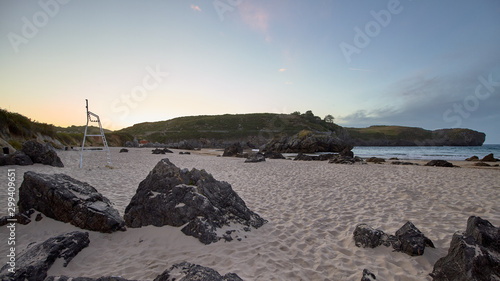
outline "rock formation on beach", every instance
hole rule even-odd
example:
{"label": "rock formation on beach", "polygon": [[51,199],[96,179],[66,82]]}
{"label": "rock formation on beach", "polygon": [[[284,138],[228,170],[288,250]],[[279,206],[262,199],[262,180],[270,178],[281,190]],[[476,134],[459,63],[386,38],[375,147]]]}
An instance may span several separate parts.
{"label": "rock formation on beach", "polygon": [[366,248],[366,247],[373,248],[383,245],[387,247],[392,246],[394,250],[405,253],[411,256],[423,255],[426,246],[434,248],[433,242],[428,238],[412,223],[408,221],[406,224],[396,231],[395,235],[389,235],[380,230],[371,228],[371,227],[365,224],[361,224],[357,225],[353,234],[356,246]]}
{"label": "rock formation on beach", "polygon": [[425,164],[425,166],[443,167],[458,167],[449,162],[445,160],[432,160]]}
{"label": "rock formation on beach", "polygon": [[20,280],[37,281],[44,280],[48,271],[54,262],[59,258],[63,258],[64,262],[63,266],[66,267],[69,262],[83,249],[89,245],[89,234],[86,232],[80,232],[77,231],[60,235],[49,239],[41,243],[33,244],[29,245],[25,251],[16,256],[15,269],[14,273],[9,272],[10,264],[4,265],[0,271],[0,280]]}
{"label": "rock formation on beach", "polygon": [[108,233],[120,230],[125,230],[124,223],[117,210],[113,208],[111,202],[93,187],[86,183],[77,180],[63,174],[46,175],[33,172],[25,172],[24,179],[19,189],[19,200],[18,204],[20,212],[26,212],[33,208],[49,217],[64,222],[68,222],[80,228]]}
{"label": "rock formation on beach", "polygon": [[432,273],[430,274],[435,281],[442,281],[455,280],[459,281],[494,280],[500,280],[500,228],[494,226],[488,221],[476,216],[472,216],[468,219],[465,233],[454,233],[447,255],[436,262]]}
{"label": "rock formation on beach", "polygon": [[[257,228],[267,222],[257,214],[248,209],[245,203],[231,187],[229,183],[216,180],[204,170],[188,169],[179,169],[166,158],[159,162],[144,180],[140,183],[136,193],[126,208],[124,218],[127,226],[135,228],[148,225],[159,226],[168,225],[179,227],[184,225],[181,232],[197,238],[204,244],[209,244],[223,238],[228,241],[232,240],[231,234],[241,229],[249,231],[251,226]],[[226,233],[220,234],[216,230],[226,226]]]}
{"label": "rock formation on beach", "polygon": [[37,163],[54,166],[55,167],[64,167],[63,163],[50,143],[41,144],[35,141],[30,140],[23,143],[21,151],[16,151],[12,154],[4,155],[0,156],[0,166],[9,165],[19,165],[23,166],[30,165]]}
{"label": "rock formation on beach", "polygon": [[346,150],[350,150],[354,147],[349,142],[335,135],[317,134],[310,131],[302,131],[292,136],[287,136],[275,138],[268,142],[263,151],[273,151],[283,153],[297,153],[301,152],[303,153],[326,152],[341,152]]}

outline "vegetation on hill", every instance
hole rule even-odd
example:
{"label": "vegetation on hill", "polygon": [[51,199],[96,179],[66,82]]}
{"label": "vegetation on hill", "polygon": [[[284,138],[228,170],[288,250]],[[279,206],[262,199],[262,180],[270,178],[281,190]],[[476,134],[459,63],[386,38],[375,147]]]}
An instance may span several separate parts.
{"label": "vegetation on hill", "polygon": [[343,128],[333,123],[333,119],[326,119],[332,121],[330,122],[323,120],[319,117],[314,115],[310,110],[302,114],[296,112],[291,114],[258,113],[250,114],[231,114],[207,116],[198,116],[180,117],[165,121],[141,123],[121,130],[118,132],[124,132],[135,136],[139,139],[145,139],[151,142],[167,143],[190,139],[197,139],[201,138],[210,139],[238,140],[247,139],[251,137],[266,139],[268,140],[273,137],[287,135],[292,135],[304,130],[308,130],[316,132],[337,132]]}
{"label": "vegetation on hill", "polygon": [[450,146],[481,146],[485,140],[485,134],[480,132],[475,131],[468,129],[444,129],[432,131],[414,127],[392,126],[372,126],[367,128],[346,128],[351,138],[354,145],[359,146],[441,146],[445,145]]}
{"label": "vegetation on hill", "polygon": [[[46,142],[51,142],[54,147],[69,146],[80,146],[84,135],[85,126],[73,126],[65,128],[55,126],[51,124],[42,123],[34,121],[27,117],[17,113],[10,112],[0,108],[0,139],[7,143],[15,149],[21,149],[23,141],[34,139]],[[109,130],[104,130],[108,144],[112,146],[123,146],[126,141],[133,140],[133,136],[122,132],[113,132]],[[102,142],[99,137],[86,137],[86,145],[91,146],[102,146]],[[88,134],[100,134],[99,127],[89,127]]]}

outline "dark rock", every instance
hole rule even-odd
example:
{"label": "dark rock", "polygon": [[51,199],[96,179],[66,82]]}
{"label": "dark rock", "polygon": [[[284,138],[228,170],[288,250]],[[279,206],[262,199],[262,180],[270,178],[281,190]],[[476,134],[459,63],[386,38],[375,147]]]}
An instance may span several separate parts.
{"label": "dark rock", "polygon": [[477,162],[472,165],[477,166],[491,167],[492,166],[484,162]]}
{"label": "dark rock", "polygon": [[281,153],[273,151],[268,151],[264,153],[264,157],[270,159],[286,159]]}
{"label": "dark rock", "polygon": [[367,159],[366,158],[366,162],[371,162],[377,164],[379,164],[385,162],[385,159],[376,157],[371,157]]}
{"label": "dark rock", "polygon": [[152,149],[152,154],[164,154],[166,153],[164,149],[161,149],[157,148],[153,150]]}
{"label": "dark rock", "polygon": [[499,159],[495,159],[493,153],[491,153],[482,158],[481,161],[486,162],[497,162],[498,160]]}
{"label": "dark rock", "polygon": [[328,153],[324,154],[312,155],[307,155],[303,153],[299,152],[295,158],[294,159],[294,160],[307,161],[324,161],[329,160],[333,158],[339,154]]}
{"label": "dark rock", "polygon": [[28,156],[24,153],[20,151],[17,151],[13,154],[1,156],[0,157],[0,166],[11,165],[18,165],[22,166],[33,165],[33,162],[29,156]]}
{"label": "dark rock", "polygon": [[20,150],[30,157],[33,163],[40,163],[46,165],[50,165],[56,167],[64,167],[64,166],[61,160],[58,156],[55,150],[50,143],[41,144],[37,142],[33,141],[26,141],[22,146],[22,150]]}
{"label": "dark rock", "polygon": [[29,245],[27,249],[22,253],[16,256],[15,271],[14,273],[8,271],[10,265],[8,264],[2,267],[0,271],[0,280],[22,280],[35,281],[44,280],[47,275],[47,272],[55,261],[59,258],[63,258],[65,262],[62,266],[66,267],[73,258],[83,249],[89,245],[89,234],[86,232],[80,232],[76,231],[74,232],[68,233],[51,238],[41,243]]}
{"label": "dark rock", "polygon": [[33,172],[26,172],[24,175],[24,180],[19,189],[19,211],[23,212],[34,209],[42,213],[46,216],[64,222],[68,222],[80,228],[108,233],[119,230],[125,230],[124,223],[117,210],[113,208],[111,202],[93,187],[86,183],[77,180],[63,174],[46,175]]}
{"label": "dark rock", "polygon": [[251,163],[264,162],[265,160],[264,154],[260,153],[253,153],[255,154],[250,154],[248,158],[245,161],[245,163]]}
{"label": "dark rock", "polygon": [[371,281],[376,280],[376,278],[375,274],[374,274],[370,271],[368,269],[364,269],[363,271],[363,275],[361,281]]}
{"label": "dark rock", "polygon": [[477,156],[473,156],[471,157],[464,160],[466,161],[479,161],[479,157]]}
{"label": "dark rock", "polygon": [[393,157],[389,158],[389,160],[398,160],[400,159],[396,157]]}
{"label": "dark rock", "polygon": [[267,222],[258,215],[247,208],[245,203],[234,191],[229,183],[217,181],[204,170],[189,169],[180,169],[165,158],[159,162],[146,178],[140,184],[130,203],[126,208],[124,218],[127,226],[135,228],[150,225],[158,226],[169,225],[179,227],[185,225],[182,231],[186,234],[198,238],[202,243],[209,244],[217,241],[221,238],[216,234],[215,230],[225,225],[239,224],[258,228]]}
{"label": "dark rock", "polygon": [[182,152],[182,151],[178,153],[181,155],[189,155],[192,153],[188,152]]}
{"label": "dark rock", "polygon": [[451,163],[445,160],[432,160],[425,164],[425,166],[443,167],[458,167],[456,166],[455,166]]}
{"label": "dark rock", "polygon": [[36,217],[35,216],[35,221],[37,221],[37,222],[42,220],[43,219],[43,215],[42,217],[41,213],[38,213]]}
{"label": "dark rock", "polygon": [[433,242],[429,239],[412,223],[408,221],[408,222],[399,229],[395,234],[398,241],[397,243],[393,243],[393,247],[396,251],[400,251],[405,253],[411,256],[423,255],[426,246],[433,248],[435,248]]}
{"label": "dark rock", "polygon": [[361,224],[357,225],[353,234],[356,246],[365,248],[367,247],[374,248],[378,246],[383,245],[387,247],[392,246],[395,251],[400,251],[412,256],[418,255],[422,255],[426,246],[434,248],[432,241],[423,235],[411,222],[408,222],[400,228],[396,233],[396,235],[389,235],[378,229],[374,229],[365,224]]}
{"label": "dark rock", "polygon": [[357,225],[353,234],[354,235],[355,245],[358,247],[367,248],[365,247],[373,248],[377,247],[383,244],[387,241],[387,235],[381,230],[375,229],[365,224]]}
{"label": "dark rock", "polygon": [[353,157],[338,155],[334,155],[329,161],[329,163],[340,164],[354,164],[357,162],[365,163],[366,164],[361,158],[357,157]]}
{"label": "dark rock", "polygon": [[0,218],[0,226],[3,226],[9,224],[11,219],[15,220],[15,223],[18,224],[26,225],[30,223],[31,222],[30,215],[35,211],[31,211],[29,212],[21,213],[17,213],[13,216],[15,217],[5,216]]}
{"label": "dark rock", "polygon": [[121,148],[123,149],[120,149],[119,153],[125,153],[129,152],[129,150],[125,148]]}
{"label": "dark rock", "polygon": [[500,280],[500,228],[494,226],[488,221],[472,215],[468,220],[465,233],[455,233],[450,244],[448,255],[438,260],[435,264],[431,275],[435,281],[456,280],[461,281],[492,280]]}
{"label": "dark rock", "polygon": [[392,163],[391,161],[391,164],[396,165],[420,165],[415,163],[409,162],[397,161],[393,161]]}
{"label": "dark rock", "polygon": [[353,158],[354,157],[354,153],[352,151],[350,147],[347,147],[339,153],[341,156]]}
{"label": "dark rock", "polygon": [[236,156],[243,153],[243,148],[242,148],[240,143],[235,143],[230,146],[224,149],[223,157],[229,157]]}
{"label": "dark rock", "polygon": [[4,147],[3,146],[2,151],[4,155],[8,155],[10,152],[9,151],[9,147]]}
{"label": "dark rock", "polygon": [[155,278],[154,281],[171,281],[175,280],[184,281],[225,281],[243,281],[237,274],[233,273],[229,273],[223,276],[213,269],[190,263],[186,262],[182,262],[174,265],[160,275]]}

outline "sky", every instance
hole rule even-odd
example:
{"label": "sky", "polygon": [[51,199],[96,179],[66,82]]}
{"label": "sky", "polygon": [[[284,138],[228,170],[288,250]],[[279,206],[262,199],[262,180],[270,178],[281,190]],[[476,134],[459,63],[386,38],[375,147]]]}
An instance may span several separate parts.
{"label": "sky", "polygon": [[115,130],[138,123],[160,121],[182,116],[251,113],[262,112],[285,113],[312,111],[317,116],[333,115],[337,124],[349,127],[365,127],[373,125],[396,125],[420,127],[427,129],[454,128],[468,128],[487,133],[486,143],[500,143],[500,0],[467,1],[463,0],[380,0],[305,1],[293,0],[219,0],[121,1],[71,0],[7,1],[0,1],[0,107],[27,116],[36,121],[62,126],[86,124],[85,98],[89,100],[89,111],[99,115],[104,127]]}

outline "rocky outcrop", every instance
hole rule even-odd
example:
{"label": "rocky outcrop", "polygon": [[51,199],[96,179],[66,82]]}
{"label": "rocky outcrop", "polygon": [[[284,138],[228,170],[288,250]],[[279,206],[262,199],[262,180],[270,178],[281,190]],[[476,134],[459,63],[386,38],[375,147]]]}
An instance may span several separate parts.
{"label": "rocky outcrop", "polygon": [[352,144],[355,146],[480,146],[484,143],[486,136],[484,133],[468,129],[442,129],[432,131],[414,127],[390,126],[372,126],[368,128],[346,128],[351,137]]}
{"label": "rocky outcrop", "polygon": [[341,152],[346,150],[350,150],[354,147],[343,139],[342,139],[334,135],[316,135],[311,132],[308,133],[300,132],[292,136],[287,136],[273,139],[265,145],[264,151],[274,151],[282,153],[297,153],[301,152],[303,153],[326,152]]}
{"label": "rocky outcrop", "polygon": [[467,161],[478,161],[481,160],[477,157],[479,156],[473,156],[464,160]]}
{"label": "rocky outcrop", "polygon": [[307,161],[324,161],[332,159],[336,154],[331,153],[325,154],[313,155],[309,155],[299,152],[295,158],[294,159],[294,160]]}
{"label": "rocky outcrop", "polygon": [[353,234],[354,240],[356,246],[366,248],[366,247],[373,248],[383,245],[387,247],[392,246],[394,250],[405,253],[411,256],[423,255],[426,246],[434,248],[433,242],[429,239],[417,228],[410,222],[408,222],[400,228],[394,235],[389,235],[378,229],[374,229],[366,224],[361,224],[357,225]]}
{"label": "rocky outcrop", "polygon": [[153,280],[156,281],[171,281],[175,280],[186,281],[196,281],[200,280],[209,281],[243,281],[237,274],[233,273],[229,273],[223,276],[213,269],[190,263],[186,262],[182,262],[174,265]]}
{"label": "rocky outcrop", "polygon": [[10,264],[4,265],[0,271],[0,280],[22,280],[35,281],[44,280],[48,271],[54,262],[59,258],[64,258],[63,266],[66,267],[73,258],[83,249],[89,245],[89,234],[85,232],[72,232],[51,238],[41,243],[35,244],[30,244],[27,249],[16,257],[14,272],[9,272]]}
{"label": "rocky outcrop", "polygon": [[465,233],[455,233],[450,244],[448,255],[438,260],[435,264],[431,275],[435,281],[455,280],[460,281],[493,280],[500,280],[500,228],[494,226],[488,221],[476,216],[470,216],[467,222],[467,227]]}
{"label": "rocky outcrop", "polygon": [[347,156],[340,154],[336,155],[334,155],[329,161],[329,163],[338,164],[347,164],[351,165],[356,163],[365,164],[367,163],[361,158],[357,156],[353,157]]}
{"label": "rocky outcrop", "polygon": [[449,162],[445,160],[432,160],[425,164],[425,166],[443,167],[458,167]]}
{"label": "rocky outcrop", "polygon": [[264,154],[260,153],[253,153],[252,155],[251,153],[245,161],[245,163],[251,163],[264,162],[265,160]]}
{"label": "rocky outcrop", "polygon": [[108,233],[120,230],[125,230],[124,223],[117,210],[113,208],[111,202],[93,187],[86,183],[77,180],[63,174],[46,175],[33,172],[26,172],[22,183],[19,190],[19,201],[18,203],[20,212],[25,212],[34,209],[53,219],[72,224],[83,229]]}
{"label": "rocky outcrop", "polygon": [[222,156],[225,157],[231,157],[241,155],[243,152],[243,148],[240,143],[237,142],[225,148]]}
{"label": "rocky outcrop", "polygon": [[161,148],[157,148],[153,150],[152,149],[152,154],[160,154],[173,153],[173,151],[172,151],[167,148],[159,149]]}
{"label": "rocky outcrop", "polygon": [[[234,191],[229,183],[217,181],[204,170],[189,169],[179,169],[167,159],[162,159],[140,184],[130,203],[126,208],[124,218],[127,226],[135,228],[148,225],[160,226],[167,225],[178,227],[185,225],[181,231],[186,234],[198,238],[203,244],[209,244],[223,238],[227,240],[232,240],[231,234],[239,231],[242,226],[245,231],[250,231],[250,226],[257,228],[267,222],[260,216],[248,209],[245,203]],[[230,227],[225,234],[217,234],[216,230],[224,226]]]}
{"label": "rocky outcrop", "polygon": [[40,163],[46,165],[50,165],[56,167],[64,167],[64,166],[61,160],[58,156],[55,150],[50,143],[41,144],[37,142],[33,141],[27,141],[22,145],[22,149],[21,151],[31,158],[33,163]]}
{"label": "rocky outcrop", "polygon": [[129,150],[125,148],[121,148],[123,149],[120,149],[119,153],[125,153],[129,152]]}
{"label": "rocky outcrop", "polygon": [[481,159],[481,161],[486,162],[495,162],[499,161],[498,159],[494,158],[494,154],[492,153],[491,153],[487,155]]}

